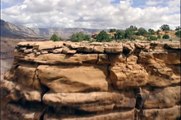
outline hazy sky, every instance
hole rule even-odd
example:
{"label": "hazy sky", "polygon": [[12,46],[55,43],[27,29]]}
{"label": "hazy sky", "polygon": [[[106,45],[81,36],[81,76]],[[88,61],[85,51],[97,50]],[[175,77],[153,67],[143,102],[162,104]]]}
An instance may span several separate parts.
{"label": "hazy sky", "polygon": [[1,12],[2,12],[1,16],[4,20],[18,24],[24,25],[30,27],[71,27],[94,28],[125,28],[131,25],[135,25],[139,27],[152,28],[158,29],[162,24],[168,24],[174,28],[180,25],[180,0],[1,0]]}

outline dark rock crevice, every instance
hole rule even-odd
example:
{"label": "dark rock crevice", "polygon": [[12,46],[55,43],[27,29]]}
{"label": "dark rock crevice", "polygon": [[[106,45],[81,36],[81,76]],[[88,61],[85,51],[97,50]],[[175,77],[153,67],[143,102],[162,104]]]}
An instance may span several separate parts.
{"label": "dark rock crevice", "polygon": [[108,61],[110,64],[107,64],[106,68],[107,74],[106,78],[108,82],[108,87],[109,91],[119,91],[116,86],[115,87],[113,81],[110,76],[111,74],[111,64],[114,64],[111,62],[114,62],[113,58],[112,60],[112,55],[109,55],[108,53],[107,57]]}
{"label": "dark rock crevice", "polygon": [[142,91],[140,87],[138,88],[136,88],[135,91],[136,102],[135,107],[135,120],[144,120],[142,119],[143,117],[143,111],[145,99],[142,95]]}
{"label": "dark rock crevice", "polygon": [[36,68],[35,73],[35,75],[40,84],[41,94],[41,101],[43,104],[43,98],[44,94],[46,94],[50,89],[45,85],[41,82],[41,80],[38,75],[38,68]]}
{"label": "dark rock crevice", "polygon": [[49,92],[50,89],[46,86],[47,85],[42,84],[41,80],[38,75],[38,67],[37,65],[35,72],[35,76],[36,80],[38,80],[40,85],[41,95],[41,106],[43,106],[43,107],[39,115],[38,116],[38,120],[44,120],[44,116],[46,112],[49,108],[50,107],[46,105],[43,101],[43,96],[48,92]]}

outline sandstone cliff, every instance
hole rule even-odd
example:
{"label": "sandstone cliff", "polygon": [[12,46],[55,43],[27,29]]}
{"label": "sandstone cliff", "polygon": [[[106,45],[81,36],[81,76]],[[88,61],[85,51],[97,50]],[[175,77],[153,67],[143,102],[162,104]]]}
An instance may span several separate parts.
{"label": "sandstone cliff", "polygon": [[179,42],[136,42],[114,43],[90,43],[84,42],[80,43],[62,42],[21,42],[16,46],[14,63],[10,71],[5,74],[4,80],[1,81],[2,112],[1,113],[3,120],[86,120],[167,120],[177,120],[181,119],[180,108],[180,69],[181,61],[180,56],[181,48]]}

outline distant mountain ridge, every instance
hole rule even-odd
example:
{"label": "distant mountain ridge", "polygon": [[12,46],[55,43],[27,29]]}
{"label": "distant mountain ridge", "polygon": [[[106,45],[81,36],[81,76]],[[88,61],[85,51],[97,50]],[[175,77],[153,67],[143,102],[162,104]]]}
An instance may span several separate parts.
{"label": "distant mountain ridge", "polygon": [[36,37],[38,36],[36,32],[35,34],[35,31],[30,28],[26,27],[13,24],[9,22],[3,21],[5,20],[0,20],[0,26],[1,32],[1,36],[6,37]]}
{"label": "distant mountain ridge", "polygon": [[67,39],[74,33],[79,32],[83,32],[83,33],[91,35],[92,34],[100,31],[100,29],[95,29],[79,28],[31,28],[40,36],[45,37],[49,37],[54,33],[55,33],[61,36],[62,38]]}
{"label": "distant mountain ridge", "polygon": [[94,33],[96,33],[102,30],[100,29],[95,29],[79,28],[30,28],[18,25],[12,24],[14,23],[7,22],[1,19],[0,21],[1,27],[0,25],[1,29],[1,36],[4,37],[26,37],[24,38],[29,37],[39,37],[48,38],[54,33],[58,34],[60,36],[64,39],[68,39],[73,33],[79,32],[83,32],[90,35]]}

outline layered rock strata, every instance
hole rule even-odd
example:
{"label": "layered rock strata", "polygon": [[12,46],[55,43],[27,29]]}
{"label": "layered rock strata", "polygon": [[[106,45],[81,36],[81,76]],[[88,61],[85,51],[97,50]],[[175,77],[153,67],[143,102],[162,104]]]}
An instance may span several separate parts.
{"label": "layered rock strata", "polygon": [[1,105],[2,109],[1,114],[4,120],[87,120],[177,120],[181,119],[180,110],[181,109],[180,104],[181,100],[180,95],[180,69],[181,61],[180,56],[181,48],[179,42],[144,42],[104,43],[99,43],[95,42],[91,43],[85,42],[76,43],[68,42],[20,42],[15,49],[15,54],[14,63],[10,71],[5,74],[4,80],[1,81]]}

